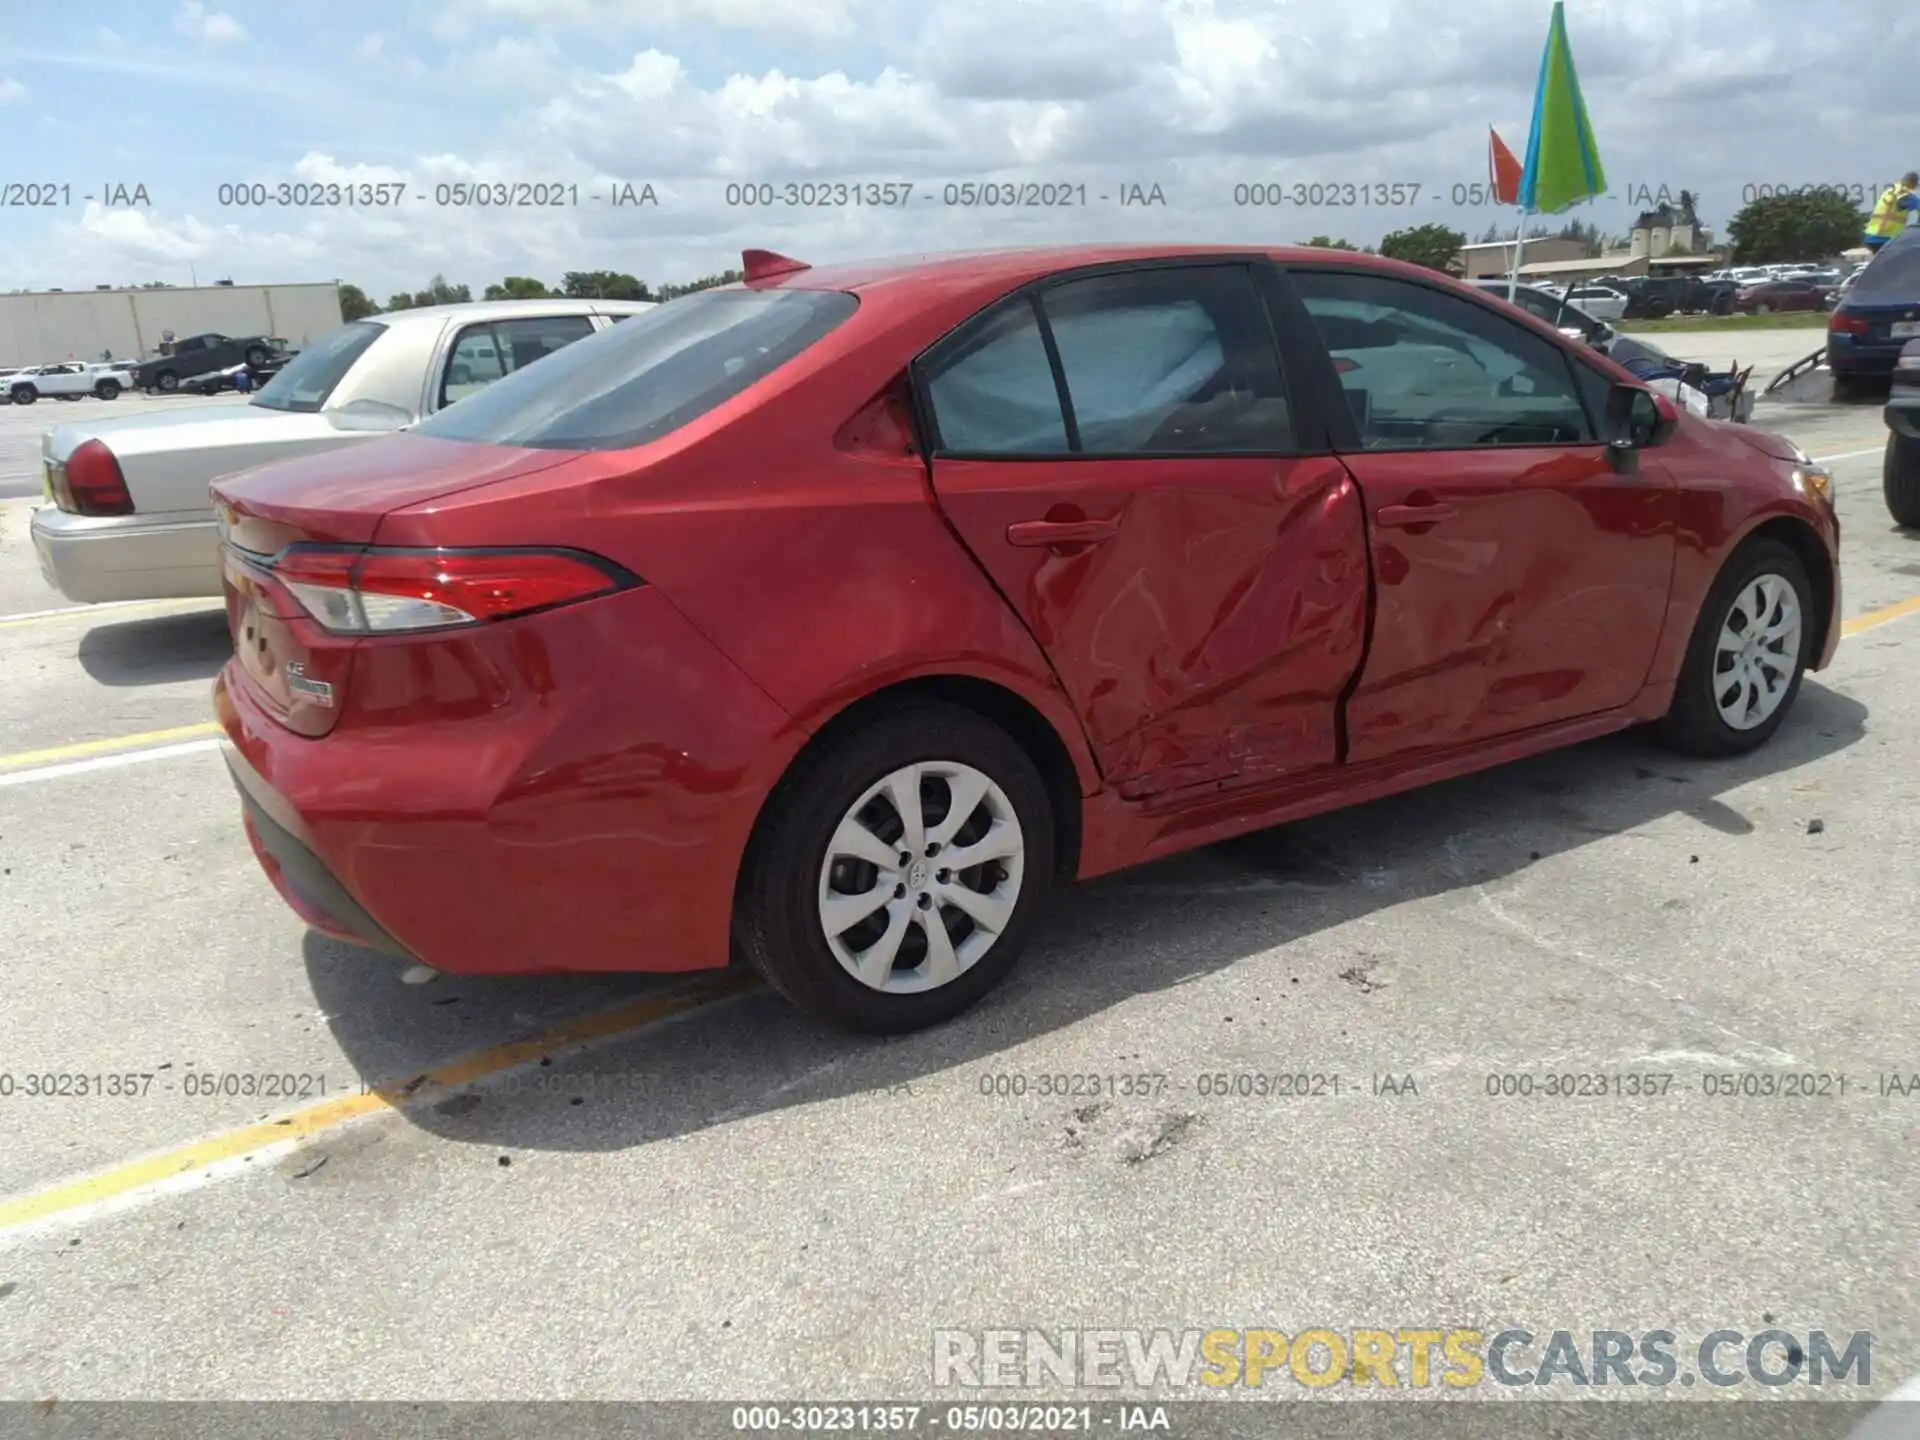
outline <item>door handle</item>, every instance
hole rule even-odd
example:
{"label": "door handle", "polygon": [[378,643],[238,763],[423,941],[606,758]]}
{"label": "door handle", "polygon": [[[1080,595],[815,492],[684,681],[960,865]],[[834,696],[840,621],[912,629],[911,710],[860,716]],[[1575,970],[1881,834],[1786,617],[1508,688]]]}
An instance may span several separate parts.
{"label": "door handle", "polygon": [[1453,506],[1435,503],[1422,505],[1409,504],[1383,506],[1376,514],[1376,521],[1380,526],[1395,527],[1407,527],[1430,524],[1456,517],[1457,512]]}
{"label": "door handle", "polygon": [[1009,525],[1006,535],[1009,544],[1024,547],[1049,547],[1094,544],[1114,538],[1120,529],[1117,520],[1090,520],[1066,521],[1039,520],[1019,522]]}

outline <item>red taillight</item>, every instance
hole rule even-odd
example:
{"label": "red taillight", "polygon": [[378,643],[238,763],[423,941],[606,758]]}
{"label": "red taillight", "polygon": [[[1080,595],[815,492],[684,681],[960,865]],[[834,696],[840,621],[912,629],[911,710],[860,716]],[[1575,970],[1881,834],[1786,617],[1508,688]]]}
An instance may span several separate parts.
{"label": "red taillight", "polygon": [[1831,313],[1828,327],[1829,333],[1839,333],[1857,335],[1869,334],[1870,323],[1861,316],[1840,310]]}
{"label": "red taillight", "polygon": [[65,462],[63,481],[56,491],[64,491],[74,513],[90,516],[114,516],[134,513],[134,505],[116,457],[100,439],[90,439],[75,449]]}
{"label": "red taillight", "polygon": [[282,553],[271,565],[274,575],[320,625],[334,633],[375,635],[471,625],[508,618],[606,594],[638,584],[637,578],[607,561],[577,551],[553,549],[477,550],[429,550],[295,546]]}
{"label": "red taillight", "polygon": [[1336,372],[1340,374],[1347,374],[1356,371],[1360,368],[1358,362],[1346,357],[1336,357],[1333,362]]}

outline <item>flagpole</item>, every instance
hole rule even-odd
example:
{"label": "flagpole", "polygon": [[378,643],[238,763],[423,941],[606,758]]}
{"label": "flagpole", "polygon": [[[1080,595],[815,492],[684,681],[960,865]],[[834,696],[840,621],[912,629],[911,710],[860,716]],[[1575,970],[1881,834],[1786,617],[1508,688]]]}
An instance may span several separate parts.
{"label": "flagpole", "polygon": [[1509,278],[1508,303],[1512,303],[1516,300],[1518,280],[1524,246],[1526,213],[1523,208],[1517,225]]}

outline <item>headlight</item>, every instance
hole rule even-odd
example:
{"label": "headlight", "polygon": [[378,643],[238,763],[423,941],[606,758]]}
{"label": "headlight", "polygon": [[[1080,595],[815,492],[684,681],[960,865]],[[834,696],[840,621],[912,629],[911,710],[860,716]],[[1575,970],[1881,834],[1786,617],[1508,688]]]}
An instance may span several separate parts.
{"label": "headlight", "polygon": [[1815,495],[1824,505],[1832,506],[1832,477],[1827,469],[1806,461],[1795,466],[1792,472],[1792,483],[1801,493]]}

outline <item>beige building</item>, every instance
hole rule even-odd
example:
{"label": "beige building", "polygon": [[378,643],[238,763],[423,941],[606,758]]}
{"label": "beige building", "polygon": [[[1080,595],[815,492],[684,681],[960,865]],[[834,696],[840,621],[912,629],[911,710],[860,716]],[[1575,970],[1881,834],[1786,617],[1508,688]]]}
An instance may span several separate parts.
{"label": "beige building", "polygon": [[103,358],[134,359],[157,354],[160,342],[212,331],[238,336],[262,334],[284,338],[295,348],[305,347],[342,323],[338,282],[261,286],[212,286],[0,294],[0,365],[18,366]]}
{"label": "beige building", "polygon": [[[1458,262],[1464,277],[1469,279],[1505,276],[1513,264],[1514,241],[1473,243],[1462,247]],[[1521,254],[1523,275],[1535,264],[1585,260],[1586,247],[1579,241],[1539,238],[1526,240]]]}

